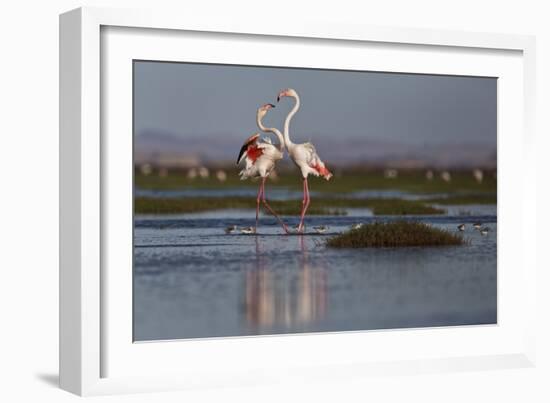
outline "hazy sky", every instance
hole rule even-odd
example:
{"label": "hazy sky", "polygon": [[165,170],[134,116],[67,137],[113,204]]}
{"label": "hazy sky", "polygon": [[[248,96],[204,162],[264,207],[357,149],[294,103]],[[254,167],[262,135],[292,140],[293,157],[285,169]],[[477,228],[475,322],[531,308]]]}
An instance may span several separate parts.
{"label": "hazy sky", "polygon": [[[222,144],[234,143],[237,150],[244,139],[258,130],[255,121],[256,109],[266,102],[276,103],[277,92],[288,87],[296,89],[301,99],[301,107],[291,123],[291,137],[297,142],[311,140],[322,149],[323,140],[333,137],[327,144],[352,144],[353,139],[361,138],[376,142],[414,146],[475,144],[492,150],[496,149],[496,136],[497,80],[493,78],[423,75],[365,72],[236,66],[156,62],[135,62],[134,77],[134,119],[135,135],[158,132],[185,137],[219,138]],[[263,123],[282,129],[284,118],[293,105],[291,98],[285,98],[267,116]]]}

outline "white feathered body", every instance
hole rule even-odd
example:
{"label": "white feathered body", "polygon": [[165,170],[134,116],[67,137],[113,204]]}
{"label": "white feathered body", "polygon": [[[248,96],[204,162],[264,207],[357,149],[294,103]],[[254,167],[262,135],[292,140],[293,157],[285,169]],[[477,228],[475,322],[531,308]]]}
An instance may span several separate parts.
{"label": "white feathered body", "polygon": [[305,178],[310,174],[317,176],[322,176],[326,179],[329,180],[332,175],[326,167],[324,163],[319,157],[313,144],[309,142],[299,144],[287,144],[287,147],[289,155],[293,161],[301,171],[303,177]]}
{"label": "white feathered body", "polygon": [[243,155],[245,162],[245,168],[239,172],[240,179],[245,180],[249,178],[264,177],[268,176],[274,168],[276,163],[283,158],[283,153],[279,148],[272,144],[270,138],[266,138],[262,140],[257,139],[247,145],[247,150]]}

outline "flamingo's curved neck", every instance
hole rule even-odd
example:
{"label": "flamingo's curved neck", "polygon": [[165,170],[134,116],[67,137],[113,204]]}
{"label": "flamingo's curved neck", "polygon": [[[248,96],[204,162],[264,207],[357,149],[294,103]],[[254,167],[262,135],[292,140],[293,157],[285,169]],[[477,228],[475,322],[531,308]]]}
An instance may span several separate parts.
{"label": "flamingo's curved neck", "polygon": [[285,144],[284,138],[280,131],[278,129],[274,128],[266,128],[263,124],[261,119],[260,114],[257,114],[257,124],[260,129],[261,130],[265,132],[273,133],[277,136],[279,143],[279,150],[283,152]]}
{"label": "flamingo's curved neck", "polygon": [[293,117],[297,112],[300,107],[300,100],[298,95],[296,95],[292,97],[294,97],[296,102],[294,106],[287,116],[284,123],[284,136],[285,144],[287,148],[293,144],[289,136],[289,130],[290,122]]}

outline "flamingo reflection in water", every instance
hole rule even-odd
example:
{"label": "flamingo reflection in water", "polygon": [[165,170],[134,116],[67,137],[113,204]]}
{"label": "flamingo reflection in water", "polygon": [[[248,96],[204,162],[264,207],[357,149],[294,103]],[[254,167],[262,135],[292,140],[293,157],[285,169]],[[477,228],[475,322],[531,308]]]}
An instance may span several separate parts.
{"label": "flamingo reflection in water", "polygon": [[318,322],[326,316],[327,308],[327,274],[325,268],[321,265],[317,266],[310,263],[304,237],[299,235],[300,256],[298,260],[298,267],[278,269],[268,267],[261,251],[259,237],[256,237],[256,265],[246,273],[245,309],[247,322],[250,327],[259,331],[266,331],[273,329],[307,330],[308,325]]}

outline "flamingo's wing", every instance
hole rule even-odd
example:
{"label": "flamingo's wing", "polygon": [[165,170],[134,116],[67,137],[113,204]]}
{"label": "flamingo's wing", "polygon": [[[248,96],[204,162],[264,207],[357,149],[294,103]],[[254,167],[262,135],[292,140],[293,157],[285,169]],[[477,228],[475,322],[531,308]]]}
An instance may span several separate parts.
{"label": "flamingo's wing", "polygon": [[305,142],[307,143],[303,143],[303,146],[309,151],[313,153],[316,153],[316,150],[314,145],[310,142]]}
{"label": "flamingo's wing", "polygon": [[316,150],[313,144],[309,142],[302,144],[304,149],[306,153],[307,161],[308,165],[311,165],[315,160],[319,158],[317,154]]}
{"label": "flamingo's wing", "polygon": [[328,169],[326,168],[324,163],[319,156],[316,151],[314,145],[309,142],[302,144],[307,152],[308,156],[308,160],[307,162],[309,166],[319,173],[317,174],[324,176],[328,181],[332,175]]}
{"label": "flamingo's wing", "polygon": [[237,160],[237,166],[246,156],[254,160],[261,154],[261,150],[257,146],[257,141],[260,135],[259,133],[255,133],[255,134],[249,137],[245,142],[241,148]]}

